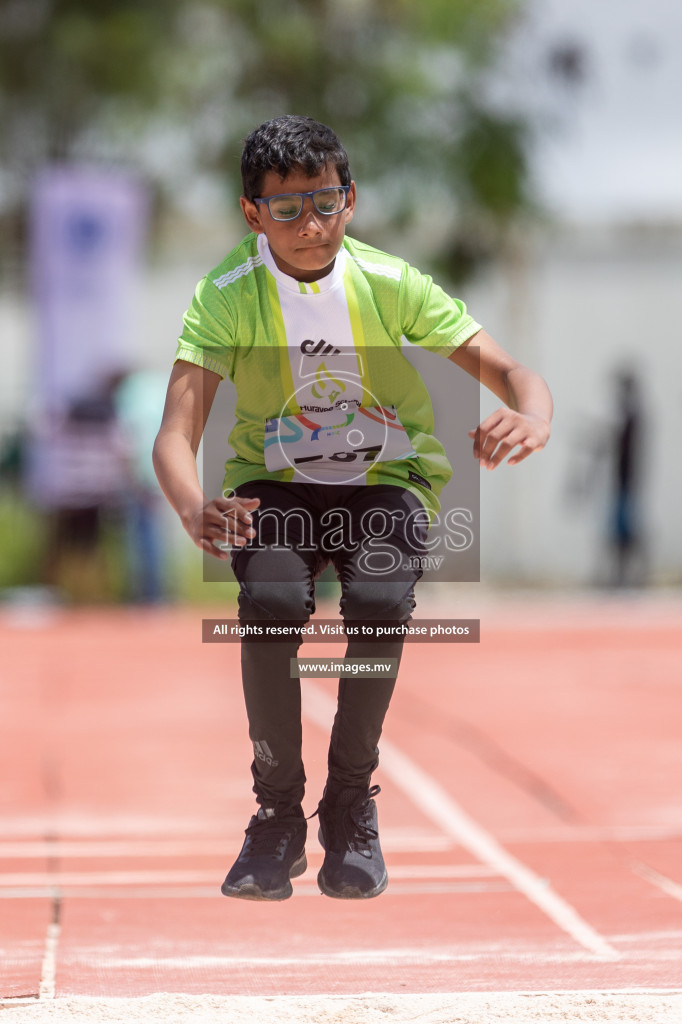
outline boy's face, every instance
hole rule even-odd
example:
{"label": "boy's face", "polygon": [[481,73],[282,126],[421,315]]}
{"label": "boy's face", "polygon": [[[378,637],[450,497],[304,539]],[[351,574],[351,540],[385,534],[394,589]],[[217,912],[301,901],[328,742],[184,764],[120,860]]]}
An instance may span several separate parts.
{"label": "boy's face", "polygon": [[[306,282],[318,280],[331,272],[335,258],[343,242],[346,224],[352,219],[355,203],[355,184],[351,183],[346,208],[340,213],[330,215],[320,214],[309,197],[305,198],[302,211],[296,219],[289,221],[277,221],[270,215],[267,205],[254,203],[241,196],[241,206],[248,225],[253,232],[265,234],[276,265],[284,273],[299,281]],[[283,179],[274,171],[268,171],[264,176],[260,197],[265,198],[286,193],[303,193],[341,184],[336,168],[328,165],[317,176],[309,177],[301,170],[294,170]]]}

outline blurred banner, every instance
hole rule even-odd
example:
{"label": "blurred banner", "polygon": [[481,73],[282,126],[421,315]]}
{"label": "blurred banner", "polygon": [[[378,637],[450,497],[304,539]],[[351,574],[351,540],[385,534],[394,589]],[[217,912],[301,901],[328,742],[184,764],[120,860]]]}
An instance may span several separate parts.
{"label": "blurred banner", "polygon": [[31,263],[38,336],[36,376],[37,414],[60,414],[75,400],[97,391],[107,377],[124,370],[136,361],[134,347],[140,333],[135,330],[135,292],[140,276],[148,213],[147,195],[139,180],[124,173],[77,166],[63,166],[43,169],[36,182],[32,199],[31,236]]}

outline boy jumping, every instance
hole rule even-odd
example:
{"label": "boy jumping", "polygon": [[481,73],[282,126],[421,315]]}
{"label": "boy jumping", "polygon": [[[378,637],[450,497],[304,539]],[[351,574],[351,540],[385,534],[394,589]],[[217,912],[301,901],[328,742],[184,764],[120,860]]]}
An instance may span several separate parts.
{"label": "boy jumping", "polygon": [[[245,842],[221,889],[226,896],[279,901],[292,895],[291,879],[305,871],[306,820],[301,806],[306,782],[301,753],[300,679],[290,677],[290,659],[297,657],[301,628],[314,611],[314,580],[331,562],[341,583],[340,610],[349,633],[346,656],[365,660],[378,650],[352,630],[359,623],[405,624],[414,608],[414,588],[429,519],[439,508],[437,495],[452,473],[441,443],[434,437],[431,404],[422,379],[399,351],[404,340],[445,356],[479,380],[505,404],[471,432],[474,457],[486,468],[518,463],[548,443],[553,405],[543,378],[515,361],[467,313],[465,307],[404,261],[344,236],[357,202],[346,153],[334,131],[310,118],[287,115],[262,124],[247,137],[242,156],[242,211],[251,233],[200,283],[186,314],[153,458],[160,485],[196,546],[220,560],[230,558],[239,587],[239,619],[244,627],[286,622],[292,626],[284,640],[247,636],[242,643],[243,688],[254,757],[251,765],[258,810],[247,827]],[[378,763],[378,742],[395,683],[394,676],[341,678],[328,755],[328,777],[318,810],[324,861],[317,880],[322,893],[337,898],[371,898],[386,889],[387,875],[379,841],[372,775]],[[197,479],[196,454],[219,382],[228,375],[237,388],[236,422],[229,439],[236,455],[227,461],[223,496],[207,500]],[[403,641],[399,634],[381,645],[380,655],[399,664]]]}

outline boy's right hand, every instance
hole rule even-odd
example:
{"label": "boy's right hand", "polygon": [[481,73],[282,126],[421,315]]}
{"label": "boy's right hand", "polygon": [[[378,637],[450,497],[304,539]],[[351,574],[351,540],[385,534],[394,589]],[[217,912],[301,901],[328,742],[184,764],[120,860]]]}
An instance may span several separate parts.
{"label": "boy's right hand", "polygon": [[[255,534],[252,524],[251,512],[260,505],[260,498],[242,498],[236,496],[228,498],[222,497],[212,500],[188,517],[184,527],[196,545],[201,549],[219,559],[225,560],[231,557],[230,547],[243,547]],[[216,543],[227,546],[228,550],[217,547]]]}

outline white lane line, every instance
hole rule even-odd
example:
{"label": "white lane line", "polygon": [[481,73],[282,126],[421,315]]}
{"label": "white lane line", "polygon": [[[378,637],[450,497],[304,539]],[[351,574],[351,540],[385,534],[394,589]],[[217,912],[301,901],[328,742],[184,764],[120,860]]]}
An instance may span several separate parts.
{"label": "white lane line", "polygon": [[[185,840],[174,840],[163,837],[135,840],[115,838],[82,840],[78,839],[46,840],[42,838],[19,840],[7,840],[0,837],[0,861],[12,859],[44,859],[48,857],[128,858],[139,857],[221,856],[230,850],[234,837],[234,832],[242,829],[244,821],[240,818],[224,838],[209,836]],[[501,828],[498,833],[498,841],[505,843],[533,843],[602,842],[673,840],[682,838],[682,826],[592,826],[572,825],[543,828]],[[388,828],[382,830],[382,845],[385,850],[411,852],[442,851],[454,848],[454,842],[447,836],[424,832],[418,829]]]}
{"label": "white lane line", "polygon": [[[397,965],[473,962],[489,958],[491,954],[474,952],[454,953],[444,950],[424,948],[402,948],[383,950],[348,950],[338,953],[311,954],[299,957],[275,956],[237,956],[197,955],[157,957],[143,956],[133,957],[106,955],[107,969],[118,969],[191,970],[205,968],[225,969],[246,967],[250,969],[283,967],[303,969],[307,966],[356,965]],[[512,952],[492,954],[497,959],[512,962],[552,963],[561,962],[585,962],[591,959],[586,953],[562,951],[554,953],[539,950],[516,954]],[[96,958],[81,956],[78,963],[96,962]]]}
{"label": "white lane line", "polygon": [[[98,815],[94,812],[82,816],[69,813],[29,817],[20,815],[0,822],[0,840],[25,840],[30,837],[44,840],[45,835],[79,836],[86,840],[99,836],[107,840],[113,837],[128,837],[134,841],[144,837],[157,838],[161,836],[168,838],[180,835],[197,837],[197,842],[208,834],[216,836],[212,829],[213,822],[205,816],[201,818],[165,818],[151,814],[135,816]],[[244,790],[242,785],[239,794],[243,801]],[[230,786],[226,783],[228,799],[230,796]]]}
{"label": "white lane line", "polygon": [[[128,871],[89,871],[19,872],[0,874],[0,897],[5,889],[30,888],[42,887],[52,891],[66,887],[90,886],[161,885],[192,885],[211,882],[217,877],[216,870],[132,870]],[[392,872],[392,878],[411,879],[463,879],[496,878],[498,874],[486,865],[474,864],[452,865],[398,865]],[[318,867],[322,860],[321,851],[319,856],[310,854],[308,861]]]}
{"label": "white lane line", "polygon": [[169,884],[195,884],[210,881],[216,877],[216,872],[190,870],[166,871],[141,870],[133,871],[85,871],[73,872],[67,871],[11,873],[0,875],[0,896],[4,887],[11,888],[42,886],[49,888],[77,887],[82,885],[97,886],[105,886]]}
{"label": "white lane line", "polygon": [[682,942],[682,930],[671,930],[618,934],[609,936],[610,940],[615,943],[627,943],[631,942],[644,943],[664,942],[670,945]]}
{"label": "white lane line", "polygon": [[[220,896],[218,886],[221,879],[213,877],[211,886],[167,886],[105,887],[83,886],[71,888],[64,888],[59,891],[60,898],[71,900],[77,899],[106,901],[178,899],[188,900],[209,898],[213,900]],[[417,895],[428,896],[438,896],[451,893],[467,894],[514,891],[508,880],[501,879],[494,881],[412,881],[397,880],[392,886],[388,896],[397,897]],[[52,895],[54,890],[43,887],[22,887],[3,890],[0,895],[1,900],[43,899]],[[303,881],[299,879],[294,882],[296,897],[311,896],[317,898],[322,894],[314,881]]]}
{"label": "white lane line", "polygon": [[50,1000],[55,998],[56,970],[56,959],[57,949],[60,933],[60,924],[52,922],[48,925],[41,971],[41,976],[39,988],[39,1000]]}
{"label": "white lane line", "polygon": [[[424,947],[414,948],[401,948],[384,950],[347,950],[341,953],[324,953],[299,956],[236,956],[198,955],[176,956],[116,956],[108,952],[101,958],[85,951],[77,959],[80,965],[106,966],[106,970],[152,970],[156,972],[205,969],[231,970],[288,968],[294,978],[297,969],[304,972],[311,967],[356,966],[393,966],[399,969],[409,966],[427,967],[437,965],[493,961],[497,963],[520,964],[532,967],[549,964],[567,964],[594,963],[594,956],[583,950],[558,950],[554,952],[539,948],[515,952],[506,950],[454,952],[446,949]],[[638,951],[626,957],[629,964],[676,963],[680,960],[678,954],[670,951],[655,951],[648,953]],[[581,995],[584,990],[570,990]],[[510,996],[517,993],[509,991]],[[647,993],[652,990],[642,989]]]}
{"label": "white lane line", "polygon": [[[234,833],[224,839],[215,838],[181,841],[162,839],[133,841],[112,839],[92,840],[50,840],[0,841],[0,860],[25,859],[65,858],[69,857],[117,859],[139,857],[169,858],[185,856],[190,857],[229,856],[234,840]],[[386,850],[413,853],[449,851],[455,845],[448,837],[413,829],[396,828],[385,830],[382,834],[382,844]],[[234,832],[243,831],[244,821],[240,819],[234,826]]]}
{"label": "white lane line", "polygon": [[678,883],[645,864],[640,862],[632,862],[631,867],[634,872],[657,887],[666,894],[681,902],[682,902],[682,884]]}
{"label": "white lane line", "polygon": [[[80,841],[66,840],[45,840],[0,842],[0,861],[11,859],[37,859],[75,857],[88,858],[155,857],[208,856],[225,854],[229,844],[229,837],[223,841],[214,839],[209,841],[169,841],[165,840],[130,842],[113,839],[109,840]],[[241,821],[239,828],[244,828]]]}
{"label": "white lane line", "polygon": [[[405,755],[391,741],[381,738],[381,768],[422,812],[447,834],[493,870],[505,878],[563,931],[591,953],[600,957],[615,960],[621,956],[566,900],[553,890],[549,881],[542,878],[503,848],[493,836],[463,811],[440,784]],[[303,689],[304,695],[303,712],[318,726],[325,730],[330,728],[336,709],[336,702],[316,686],[309,683]]]}
{"label": "white lane line", "polygon": [[618,842],[665,840],[682,839],[682,825],[656,826],[639,825],[625,826],[597,826],[572,824],[568,826],[535,827],[523,828],[506,827],[500,830],[499,837],[504,842],[515,843]]}
{"label": "white lane line", "polygon": [[498,877],[498,873],[487,865],[477,864],[425,865],[395,865],[391,870],[391,879],[415,879],[420,878],[424,879],[443,878],[471,878]]}

